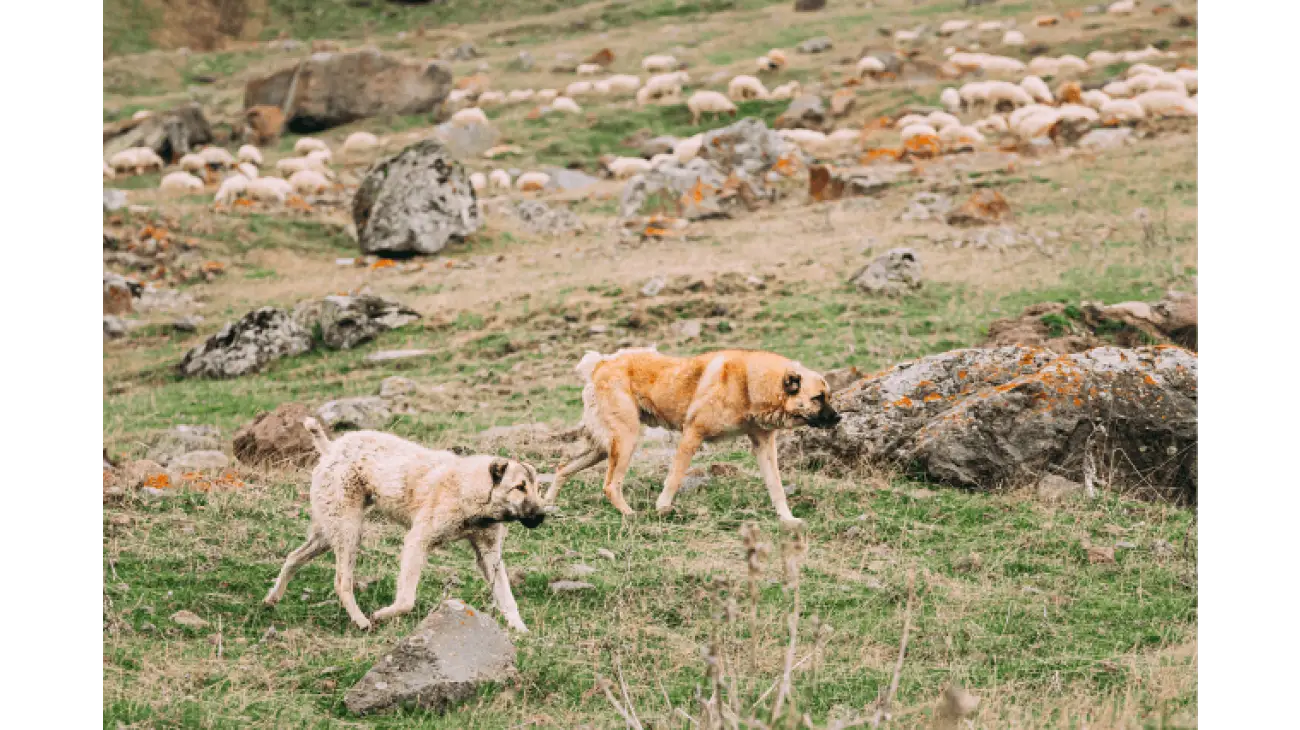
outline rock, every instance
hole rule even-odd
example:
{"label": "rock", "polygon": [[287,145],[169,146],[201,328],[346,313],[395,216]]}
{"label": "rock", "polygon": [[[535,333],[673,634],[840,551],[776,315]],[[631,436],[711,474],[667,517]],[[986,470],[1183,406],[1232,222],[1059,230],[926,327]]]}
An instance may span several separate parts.
{"label": "rock", "polygon": [[126,207],[127,203],[127,193],[123,190],[105,188],[103,191],[103,213],[112,213]]}
{"label": "rock", "polygon": [[550,582],[550,589],[555,593],[576,592],[596,588],[593,584],[581,581],[563,580]]}
{"label": "rock", "polygon": [[466,42],[458,45],[443,52],[441,56],[444,60],[453,61],[466,61],[473,60],[481,55],[473,44]]}
{"label": "rock", "polygon": [[112,339],[120,338],[126,336],[128,329],[126,322],[118,316],[105,314],[103,317],[103,336]]}
{"label": "rock", "polygon": [[165,161],[174,160],[214,141],[213,131],[198,102],[191,102],[166,111],[154,113],[140,120],[128,120],[118,125],[111,125],[105,128],[104,137],[103,157],[107,159],[125,149],[133,147],[146,147],[151,149]]}
{"label": "rock", "polygon": [[596,552],[597,555],[603,558],[612,561],[617,559],[615,553],[608,549],[604,548],[599,548]]}
{"label": "rock", "polygon": [[984,225],[1002,222],[1011,217],[1011,209],[1004,196],[997,191],[986,189],[981,189],[972,194],[959,208],[949,213],[946,220],[949,225],[959,226],[976,225]]}
{"label": "rock", "polygon": [[452,73],[447,65],[434,61],[408,61],[370,48],[356,51],[315,53],[299,62],[264,77],[249,81],[245,86],[244,107],[273,106],[287,110],[285,123],[289,130],[302,134],[316,132],[365,118],[390,115],[405,116],[437,112],[451,89]]}
{"label": "rock", "polygon": [[845,367],[825,372],[823,375],[829,387],[833,393],[843,390],[864,377],[867,373],[864,373],[855,366]]}
{"label": "rock", "polygon": [[812,54],[822,53],[830,50],[833,46],[832,40],[827,36],[819,36],[802,41],[796,48],[799,53]]}
{"label": "rock", "polygon": [[646,282],[640,290],[640,294],[645,297],[654,297],[663,291],[666,284],[666,279],[662,276],[655,276]]}
{"label": "rock", "polygon": [[557,206],[552,207],[540,201],[532,200],[520,200],[509,210],[531,234],[548,236],[569,235],[583,232],[586,228],[582,221],[569,209]]}
{"label": "rock", "polygon": [[932,220],[941,220],[952,207],[951,200],[945,196],[931,192],[920,192],[915,194],[909,202],[907,207],[900,216],[900,220],[908,222],[918,222]]}
{"label": "rock", "polygon": [[574,578],[583,578],[591,575],[597,572],[596,568],[580,563],[569,565],[566,570],[566,574]]}
{"label": "rock", "polygon": [[650,139],[639,145],[638,152],[641,156],[648,159],[653,157],[658,154],[670,154],[673,150],[680,140],[676,137],[669,135],[662,135]]}
{"label": "rock", "polygon": [[164,466],[168,466],[183,455],[193,452],[218,451],[221,447],[221,432],[216,426],[204,425],[177,425],[157,436],[147,452],[147,458]]}
{"label": "rock", "polygon": [[1133,140],[1133,129],[1129,127],[1105,128],[1098,127],[1089,131],[1080,138],[1077,143],[1080,148],[1096,150],[1111,149],[1125,145]]}
{"label": "rock", "polygon": [[1087,302],[1077,305],[1068,305],[1058,302],[1045,302],[1029,306],[1016,318],[996,320],[990,324],[986,344],[995,345],[1025,344],[1043,346],[1060,353],[1077,353],[1100,346],[1111,345],[1135,347],[1156,342],[1172,343],[1194,350],[1197,344],[1197,298],[1192,295],[1174,294],[1154,305],[1138,302],[1129,302],[1108,306]]}
{"label": "rock", "polygon": [[[545,167],[541,170],[551,177],[546,188],[564,191],[570,191],[579,190],[590,186],[599,183],[600,179],[578,170],[556,167]],[[512,172],[512,176],[517,177],[518,173]]]}
{"label": "rock", "polygon": [[135,310],[142,312],[177,312],[188,311],[196,306],[194,298],[188,293],[172,289],[157,288],[152,285],[147,285],[141,288],[135,303]]}
{"label": "rock", "polygon": [[567,74],[575,73],[580,62],[578,57],[574,54],[565,52],[557,53],[556,59],[550,69],[552,73]]}
{"label": "rock", "polygon": [[371,294],[362,294],[354,296],[332,295],[319,300],[308,300],[296,306],[292,316],[300,326],[318,336],[324,346],[337,350],[351,349],[373,339],[382,332],[401,327],[419,319],[419,313],[394,300]]}
{"label": "rock", "polygon": [[422,349],[406,349],[404,350],[390,350],[378,351],[370,354],[365,357],[365,361],[373,363],[386,362],[398,360],[426,357],[434,353],[432,350]]}
{"label": "rock", "polygon": [[533,69],[535,62],[531,54],[525,50],[518,53],[506,66],[507,70],[517,72],[528,72]]}
{"label": "rock", "polygon": [[1086,491],[1085,484],[1053,474],[1045,474],[1036,485],[1036,493],[1039,498],[1048,502],[1059,502],[1085,495]]}
{"label": "rock", "polygon": [[713,163],[725,175],[738,175],[756,184],[766,172],[778,163],[790,147],[775,131],[768,128],[762,120],[750,117],[721,128],[704,133],[698,157]]}
{"label": "rock", "polygon": [[379,396],[386,400],[400,399],[413,397],[417,391],[417,384],[411,379],[399,376],[391,376],[381,381]]}
{"label": "rock", "polygon": [[833,117],[838,118],[845,116],[851,112],[856,103],[856,96],[852,88],[842,88],[832,93],[830,100],[830,112]]}
{"label": "rock", "polygon": [[325,425],[338,430],[376,430],[382,428],[391,419],[391,412],[387,404],[382,398],[375,396],[359,396],[339,399],[325,403],[317,411],[317,416]]}
{"label": "rock", "polygon": [[911,248],[896,248],[887,252],[859,270],[850,278],[850,282],[866,293],[897,295],[922,287],[922,266],[918,254]]}
{"label": "rock", "polygon": [[1088,462],[1114,486],[1142,485],[1145,493],[1194,502],[1196,497],[1197,410],[1197,359],[1194,353],[1172,346],[1129,349],[1103,347],[1063,356],[1041,348],[1012,347],[959,350],[901,364],[835,394],[834,401],[844,420],[833,430],[797,430],[782,450],[798,463],[838,467],[865,463],[904,464],[935,481],[980,490],[1039,479],[1046,472],[1081,482]]}
{"label": "rock", "polygon": [[797,12],[811,12],[823,9],[826,4],[826,0],[795,0],[794,9]]}
{"label": "rock", "polygon": [[478,230],[482,224],[476,196],[463,167],[449,156],[445,148],[436,141],[427,139],[411,145],[395,155],[380,161],[369,169],[354,198],[352,211],[361,249],[365,253],[438,253],[453,239],[459,240]]}
{"label": "rock", "polygon": [[1092,564],[1113,564],[1116,562],[1115,557],[1115,548],[1111,547],[1097,546],[1085,546],[1088,562]]}
{"label": "rock", "polygon": [[[673,209],[682,197],[697,189],[721,190],[726,177],[713,163],[698,157],[681,166],[669,163],[649,172],[632,176],[624,186],[620,201],[620,219],[630,219],[638,216],[664,212],[660,207],[671,202]],[[719,206],[713,215],[723,214]],[[702,205],[691,210],[703,211]],[[708,217],[707,214],[698,213],[699,217]],[[715,199],[709,196],[711,202]]]}
{"label": "rock", "polygon": [[837,200],[846,197],[876,196],[888,190],[893,184],[893,179],[875,169],[867,168],[845,168],[827,165],[809,165],[809,197],[815,201],[824,201]]}
{"label": "rock", "polygon": [[774,121],[774,126],[778,129],[788,129],[801,128],[819,131],[825,130],[827,123],[826,111],[821,97],[810,94],[805,94],[793,99],[787,109]]}
{"label": "rock", "polygon": [[248,313],[236,322],[226,324],[220,331],[186,353],[178,368],[183,377],[231,378],[259,371],[271,361],[287,356],[305,353],[312,348],[311,334],[297,323],[286,311],[270,307],[263,307]]}
{"label": "rock", "polygon": [[460,160],[473,160],[496,148],[501,136],[493,126],[481,124],[459,125],[445,123],[438,126],[436,132],[436,139],[442,143],[453,158]]}
{"label": "rock", "polygon": [[169,464],[171,468],[183,471],[199,471],[213,469],[223,469],[229,466],[229,458],[222,452],[218,450],[203,450],[189,452],[178,457]]}
{"label": "rock", "polygon": [[680,340],[691,340],[698,339],[702,332],[702,324],[697,320],[680,320],[674,323],[673,328]]}
{"label": "rock", "polygon": [[210,623],[202,619],[193,612],[186,610],[181,610],[176,612],[170,617],[173,622],[185,627],[198,629],[208,626]]}
{"label": "rock", "polygon": [[233,441],[233,452],[236,459],[245,464],[253,466],[272,467],[294,466],[305,467],[316,464],[318,455],[309,433],[303,425],[303,420],[314,415],[309,408],[299,403],[283,403],[271,411],[261,413],[252,421],[236,431]]}
{"label": "rock", "polygon": [[509,680],[515,673],[515,649],[505,631],[486,614],[456,600],[447,600],[425,618],[412,633],[383,653],[382,657],[344,696],[344,705],[353,713],[366,714],[397,706],[412,705],[440,713],[476,696],[481,686]]}

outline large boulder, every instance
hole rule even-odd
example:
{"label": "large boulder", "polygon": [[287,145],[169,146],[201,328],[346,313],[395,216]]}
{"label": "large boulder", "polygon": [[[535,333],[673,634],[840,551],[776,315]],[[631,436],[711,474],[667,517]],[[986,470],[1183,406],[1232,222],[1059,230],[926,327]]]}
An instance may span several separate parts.
{"label": "large boulder", "polygon": [[431,254],[441,251],[452,239],[460,239],[478,230],[483,223],[475,192],[463,167],[436,140],[426,139],[411,145],[395,155],[378,162],[369,169],[354,198],[352,213],[363,253],[390,254],[416,253]]}
{"label": "large boulder", "polygon": [[278,406],[272,411],[262,413],[235,433],[233,443],[233,455],[242,463],[254,466],[310,466],[316,463],[318,456],[309,433],[303,425],[303,420],[314,415],[309,408],[299,403],[285,403]]}
{"label": "large boulder", "polygon": [[232,378],[259,371],[269,362],[287,356],[302,354],[310,350],[313,344],[311,334],[296,322],[287,311],[271,307],[263,307],[245,314],[239,321],[226,324],[220,331],[186,353],[178,367],[180,374],[186,377]]}
{"label": "large boulder", "polygon": [[293,312],[293,317],[303,328],[319,337],[322,344],[329,348],[339,350],[350,349],[373,339],[381,332],[401,327],[420,318],[420,314],[397,301],[373,294],[353,295],[332,295],[319,300],[309,300],[299,304]]}
{"label": "large boulder", "polygon": [[246,83],[244,103],[246,109],[258,106],[276,106],[285,110],[287,128],[298,133],[310,133],[375,116],[437,113],[452,87],[451,69],[441,62],[404,60],[371,48],[356,51],[315,53],[299,63]]}
{"label": "large boulder", "polygon": [[125,149],[133,147],[148,147],[166,161],[177,160],[182,156],[214,141],[213,131],[198,102],[191,102],[162,112],[157,112],[138,120],[128,120],[104,127],[104,155],[106,159]]}
{"label": "large boulder", "polygon": [[948,352],[905,363],[866,378],[832,397],[844,420],[833,430],[798,430],[782,449],[788,458],[801,465],[846,468],[869,463],[909,467],[935,481],[981,490],[1032,482],[1050,473],[1079,481],[1095,477],[1108,479],[1112,485],[1195,502],[1197,483],[1197,356],[1173,346],[1129,349],[1105,347],[1063,356],[1041,348],[1013,346]]}
{"label": "large boulder", "polygon": [[714,163],[697,156],[684,165],[666,163],[646,173],[633,176],[624,186],[620,201],[619,216],[626,219],[645,214],[675,210],[680,198],[699,186],[705,189],[720,190],[724,184],[726,176]]}
{"label": "large boulder", "polygon": [[180,424],[156,436],[147,453],[147,459],[167,467],[186,454],[196,452],[221,450],[221,433],[218,427],[210,425],[198,425]]}
{"label": "large boulder", "polygon": [[414,706],[441,712],[474,697],[482,685],[509,680],[515,672],[515,649],[505,631],[486,614],[456,600],[447,600],[423,620],[413,633],[399,641],[396,646],[383,652],[382,657],[345,695],[344,702],[349,711],[359,714],[376,712],[398,706]]}
{"label": "large boulder", "polygon": [[749,117],[727,126],[704,133],[698,156],[713,163],[726,175],[735,174],[752,181],[761,180],[761,176],[773,167],[791,149],[787,142],[760,119]]}
{"label": "large boulder", "polygon": [[585,231],[585,225],[577,215],[567,208],[557,206],[551,207],[541,201],[526,200],[517,202],[510,211],[518,219],[523,227],[534,234],[548,236],[570,235]]}
{"label": "large boulder", "polygon": [[850,282],[866,293],[875,294],[900,295],[921,287],[922,283],[922,265],[918,254],[911,248],[896,248],[887,252],[860,269],[850,278]]}
{"label": "large boulder", "polygon": [[134,310],[133,300],[140,295],[142,288],[140,284],[106,270],[103,274],[103,310],[105,314],[116,315],[130,313]]}
{"label": "large boulder", "polygon": [[386,425],[392,415],[388,402],[380,396],[360,396],[344,398],[328,402],[319,408],[316,415],[328,427],[340,430],[377,430]]}

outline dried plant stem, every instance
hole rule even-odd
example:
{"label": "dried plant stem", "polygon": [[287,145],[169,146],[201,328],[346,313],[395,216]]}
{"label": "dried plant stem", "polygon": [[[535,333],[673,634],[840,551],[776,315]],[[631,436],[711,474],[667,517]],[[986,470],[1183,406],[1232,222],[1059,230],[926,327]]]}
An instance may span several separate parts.
{"label": "dried plant stem", "polygon": [[872,727],[879,727],[880,723],[888,716],[889,707],[897,691],[900,680],[910,634],[915,596],[915,571],[908,571],[908,598],[905,609],[904,624],[898,655],[890,684],[872,723]]}
{"label": "dried plant stem", "polygon": [[596,681],[615,710],[624,720],[627,727],[633,730],[644,730],[635,714],[629,714],[629,713],[613,694],[610,688],[611,683],[607,680],[597,675]]}
{"label": "dried plant stem", "polygon": [[775,725],[779,717],[785,701],[789,694],[792,682],[792,674],[794,667],[794,659],[797,643],[797,630],[799,614],[799,590],[797,582],[794,591],[794,603],[792,611],[787,619],[790,639],[787,648],[784,661],[783,675],[780,681],[780,687],[773,708],[771,716],[771,724]]}

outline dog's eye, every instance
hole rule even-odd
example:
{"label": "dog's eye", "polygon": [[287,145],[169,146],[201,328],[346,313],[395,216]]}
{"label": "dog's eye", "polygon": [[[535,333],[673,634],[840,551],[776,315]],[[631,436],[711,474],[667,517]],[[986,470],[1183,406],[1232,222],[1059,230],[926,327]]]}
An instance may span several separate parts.
{"label": "dog's eye", "polygon": [[517,490],[522,491],[526,491],[527,482],[521,482],[514,488]]}
{"label": "dog's eye", "polygon": [[814,402],[821,403],[825,403],[826,399],[826,393],[820,393],[812,399]]}

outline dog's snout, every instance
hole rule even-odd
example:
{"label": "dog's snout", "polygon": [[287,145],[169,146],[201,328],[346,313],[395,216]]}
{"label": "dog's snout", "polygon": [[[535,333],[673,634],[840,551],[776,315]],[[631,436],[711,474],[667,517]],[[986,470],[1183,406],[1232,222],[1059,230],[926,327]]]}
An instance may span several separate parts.
{"label": "dog's snout", "polygon": [[538,514],[520,519],[520,523],[525,527],[529,529],[534,529],[542,525],[545,519],[545,513],[538,513]]}
{"label": "dog's snout", "polygon": [[820,409],[814,418],[810,420],[810,425],[819,428],[832,428],[839,424],[843,417],[830,406],[827,405]]}
{"label": "dog's snout", "polygon": [[540,503],[529,501],[524,504],[518,521],[527,528],[532,529],[539,527],[543,523],[548,511],[546,506]]}

